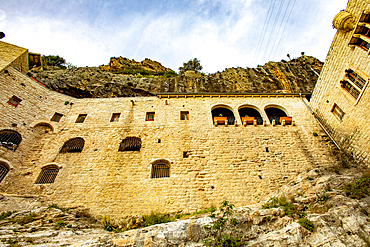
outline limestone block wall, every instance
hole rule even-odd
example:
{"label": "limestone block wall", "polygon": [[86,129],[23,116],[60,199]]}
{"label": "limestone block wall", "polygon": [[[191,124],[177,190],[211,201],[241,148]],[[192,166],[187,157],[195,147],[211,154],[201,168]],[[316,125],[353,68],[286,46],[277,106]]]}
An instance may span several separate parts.
{"label": "limestone block wall", "polygon": [[[22,137],[22,141],[15,151],[10,150],[5,147],[0,145],[0,161],[5,162],[11,169],[0,185],[0,191],[4,191],[4,188],[11,184],[18,175],[24,174],[25,162],[29,162],[29,156],[31,153],[36,155],[35,159],[37,160],[37,146],[45,144],[41,141],[44,138],[48,139],[55,135],[63,125],[64,118],[58,123],[50,121],[55,112],[67,115],[72,106],[69,104],[65,106],[65,101],[73,102],[74,98],[48,90],[42,86],[12,67],[8,66],[4,70],[0,72],[0,86],[1,90],[0,97],[0,130],[13,130],[18,132]],[[9,99],[15,96],[21,100],[18,106],[14,106],[8,103]],[[48,125],[48,127],[38,125],[41,123]],[[25,177],[27,177],[31,174],[26,174]],[[7,70],[8,73],[3,72]]]}
{"label": "limestone block wall", "polygon": [[[356,28],[349,31],[338,30],[328,53],[324,66],[317,83],[310,102],[313,110],[338,143],[345,151],[354,156],[356,160],[368,164],[370,163],[370,128],[368,122],[368,113],[370,102],[370,90],[368,85],[370,74],[370,60],[369,51],[356,45],[349,45]],[[341,87],[340,81],[347,80],[345,70],[352,69],[368,82],[361,92],[361,95],[357,98],[353,97],[348,91]],[[364,0],[358,1],[350,0],[346,9],[347,12],[351,14],[356,26],[360,18],[363,13],[370,10],[370,2]],[[335,103],[344,113],[342,120],[333,113]]]}
{"label": "limestone block wall", "polygon": [[14,45],[1,41],[0,42],[0,58],[1,56],[0,65],[0,71],[2,70],[9,65],[15,67],[21,71],[21,72],[26,73],[28,70],[28,50],[24,48]]}
{"label": "limestone block wall", "polygon": [[[1,129],[14,129],[22,135],[23,140],[16,152],[0,146],[0,157],[13,168],[0,184],[0,191],[11,194],[27,194],[44,196],[46,200],[64,206],[83,205],[90,208],[92,213],[99,216],[109,215],[117,219],[129,215],[149,213],[153,211],[168,212],[191,211],[217,204],[226,199],[239,206],[256,202],[269,193],[290,181],[294,177],[301,172],[314,167],[333,165],[336,161],[332,154],[331,146],[320,137],[322,131],[299,97],[286,95],[278,97],[265,95],[254,96],[222,95],[217,96],[207,95],[126,98],[86,99],[76,99],[47,90],[36,82],[17,71],[9,67],[10,74],[0,74],[2,93],[0,97],[2,118],[0,123]],[[288,116],[293,116],[296,126],[271,126],[264,109],[269,106],[275,106],[285,110]],[[241,125],[238,109],[244,106],[251,106],[258,110],[263,118],[267,121],[267,126]],[[211,111],[216,106],[222,106],[232,110],[239,125],[214,126]],[[57,165],[60,169],[54,183],[46,184],[35,184],[43,168],[51,164]],[[59,153],[60,149],[67,140],[78,137],[83,138],[85,143],[81,153]],[[165,178],[151,178],[152,164],[162,159],[170,165],[170,176]],[[143,142],[140,151],[118,151],[121,141],[127,137],[138,137]],[[9,105],[7,101],[13,94],[23,100],[17,107]],[[55,112],[63,114],[61,121],[56,123],[49,120]],[[180,111],[189,111],[189,120],[180,120]],[[155,112],[154,121],[146,121],[146,112]],[[113,112],[121,114],[118,122],[110,122]],[[76,123],[79,114],[88,114],[83,123]],[[17,127],[12,127],[10,123],[17,123]],[[319,133],[318,137],[313,136],[314,132]]]}

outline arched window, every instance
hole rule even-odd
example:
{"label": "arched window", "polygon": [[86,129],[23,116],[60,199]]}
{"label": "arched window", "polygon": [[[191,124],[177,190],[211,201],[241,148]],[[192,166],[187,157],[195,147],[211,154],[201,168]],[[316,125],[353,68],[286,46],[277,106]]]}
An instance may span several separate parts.
{"label": "arched window", "polygon": [[15,151],[19,145],[21,143],[22,139],[21,135],[17,132],[12,130],[1,130],[0,133],[0,145],[12,150]]}
{"label": "arched window", "polygon": [[249,124],[253,124],[254,119],[255,120],[257,121],[257,125],[261,125],[263,124],[263,120],[258,110],[255,109],[251,107],[245,106],[243,106],[239,108],[239,114],[241,118],[241,122],[243,123],[243,118],[251,118],[253,119],[252,123],[248,122],[246,123]]}
{"label": "arched window", "polygon": [[126,137],[120,144],[118,152],[119,151],[140,151],[141,147],[141,139],[137,137]]}
{"label": "arched window", "polygon": [[0,163],[0,184],[1,182],[7,174],[9,170],[8,166],[3,163]]}
{"label": "arched window", "polygon": [[272,123],[274,119],[275,121],[275,123],[279,125],[280,124],[281,124],[280,118],[283,117],[287,117],[287,115],[285,111],[276,107],[269,107],[265,109],[265,111],[269,119],[270,123]]}
{"label": "arched window", "polygon": [[59,171],[59,167],[58,167],[54,165],[50,165],[52,166],[47,166],[43,168],[40,174],[38,179],[37,180],[36,184],[41,184],[54,183],[56,177]]}
{"label": "arched window", "polygon": [[64,143],[63,147],[61,148],[60,153],[78,153],[82,152],[84,145],[85,142],[83,138],[78,137],[76,138],[71,139]]}
{"label": "arched window", "polygon": [[234,125],[235,121],[235,118],[233,112],[229,109],[225,107],[221,106],[217,106],[212,109],[212,113],[213,123],[217,122],[218,125],[223,125],[226,123],[225,119],[226,120],[228,125]]}
{"label": "arched window", "polygon": [[161,161],[154,163],[152,166],[152,171],[151,178],[157,178],[170,177],[170,166],[168,162],[166,161]]}

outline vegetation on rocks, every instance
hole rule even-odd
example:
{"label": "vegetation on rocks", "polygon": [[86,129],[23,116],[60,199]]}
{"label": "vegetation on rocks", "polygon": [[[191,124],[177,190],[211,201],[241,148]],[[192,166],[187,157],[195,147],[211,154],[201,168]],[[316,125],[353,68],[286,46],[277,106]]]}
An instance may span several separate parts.
{"label": "vegetation on rocks", "polygon": [[369,195],[370,191],[370,173],[368,172],[364,174],[360,177],[360,178],[353,182],[347,183],[343,185],[343,190],[349,198],[360,199],[365,197]]}
{"label": "vegetation on rocks", "polygon": [[200,60],[199,60],[196,58],[192,59],[191,58],[188,62],[184,62],[182,67],[179,67],[179,71],[180,73],[184,73],[186,71],[193,70],[191,71],[199,72],[201,71],[203,67],[200,64]]}

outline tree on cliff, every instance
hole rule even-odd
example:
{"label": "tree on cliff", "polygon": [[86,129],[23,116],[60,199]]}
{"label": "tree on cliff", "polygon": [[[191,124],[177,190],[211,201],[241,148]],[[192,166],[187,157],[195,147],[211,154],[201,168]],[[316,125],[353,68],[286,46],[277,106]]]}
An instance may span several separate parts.
{"label": "tree on cliff", "polygon": [[66,60],[63,58],[57,55],[49,55],[47,56],[43,55],[42,58],[43,65],[52,66],[56,66],[61,68],[65,68]]}
{"label": "tree on cliff", "polygon": [[200,64],[200,60],[196,59],[198,58],[193,58],[195,59],[190,60],[187,62],[186,63],[184,62],[182,67],[179,67],[179,72],[182,73],[189,70],[193,70],[193,71],[197,72],[201,71],[203,67]]}

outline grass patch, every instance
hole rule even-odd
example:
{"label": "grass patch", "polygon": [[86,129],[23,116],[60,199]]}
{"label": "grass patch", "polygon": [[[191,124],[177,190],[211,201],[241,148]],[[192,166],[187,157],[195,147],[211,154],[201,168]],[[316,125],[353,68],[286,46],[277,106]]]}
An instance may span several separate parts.
{"label": "grass patch", "polygon": [[343,185],[343,190],[346,195],[351,198],[356,199],[360,199],[365,197],[369,195],[370,189],[370,173],[364,173],[362,177],[351,183],[347,183]]}
{"label": "grass patch", "polygon": [[52,203],[54,204],[49,205],[48,208],[49,209],[53,208],[61,210],[63,212],[68,212],[69,210],[69,208],[66,208],[60,207],[56,204]]}
{"label": "grass patch", "polygon": [[19,224],[20,225],[24,225],[29,223],[35,220],[36,214],[32,212],[29,213],[29,214],[21,218],[17,219],[15,219],[15,222]]}
{"label": "grass patch", "polygon": [[66,222],[65,224],[64,220],[58,220],[55,224],[55,229],[58,230],[61,228],[66,226]]}
{"label": "grass patch", "polygon": [[261,207],[264,209],[268,209],[281,207],[284,211],[286,215],[298,214],[297,206],[290,202],[289,203],[285,197],[274,197],[272,198]]}
{"label": "grass patch", "polygon": [[303,227],[312,232],[313,232],[315,227],[314,226],[314,225],[310,220],[305,217],[301,218],[298,221],[299,224]]}
{"label": "grass patch", "polygon": [[2,212],[0,215],[0,220],[4,220],[6,218],[10,216],[14,213],[16,213],[16,211],[9,211],[5,212]]}

